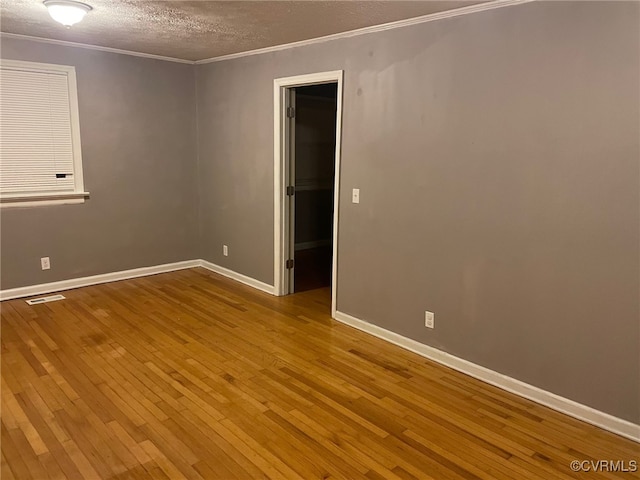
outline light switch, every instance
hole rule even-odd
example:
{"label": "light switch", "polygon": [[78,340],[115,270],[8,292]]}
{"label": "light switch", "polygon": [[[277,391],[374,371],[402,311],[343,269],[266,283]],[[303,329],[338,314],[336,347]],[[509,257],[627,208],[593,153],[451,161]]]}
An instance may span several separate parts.
{"label": "light switch", "polygon": [[357,204],[359,204],[359,189],[354,188],[352,192],[352,203]]}

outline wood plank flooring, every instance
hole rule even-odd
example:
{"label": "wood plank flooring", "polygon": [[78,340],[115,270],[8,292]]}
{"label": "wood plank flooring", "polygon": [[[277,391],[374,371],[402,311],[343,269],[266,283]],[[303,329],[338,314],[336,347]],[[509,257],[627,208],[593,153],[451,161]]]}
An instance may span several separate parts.
{"label": "wood plank flooring", "polygon": [[639,472],[571,472],[571,460],[640,461],[639,445],[500,390],[332,320],[329,315],[329,290],[324,288],[277,299],[199,268],[63,292],[68,299],[29,307],[22,299],[1,304],[2,413],[1,418],[2,479],[242,479],[246,478],[443,479],[588,479],[640,478]]}

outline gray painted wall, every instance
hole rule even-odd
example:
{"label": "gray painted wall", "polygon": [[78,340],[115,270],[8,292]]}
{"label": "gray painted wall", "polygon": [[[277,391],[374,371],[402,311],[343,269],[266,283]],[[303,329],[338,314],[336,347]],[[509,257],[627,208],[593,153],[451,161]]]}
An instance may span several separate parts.
{"label": "gray painted wall", "polygon": [[[2,38],[2,58],[71,65],[76,66],[85,188],[92,194],[84,204],[25,208],[2,209],[0,216],[1,288],[5,289],[66,279],[197,258],[196,165],[195,91],[194,66],[88,50]],[[41,256],[50,256],[52,268],[48,272],[40,269]]]}
{"label": "gray painted wall", "polygon": [[[516,6],[358,37],[205,65],[197,69],[201,243],[203,258],[268,283],[273,283],[273,78],[339,69],[345,72],[339,244],[338,309],[444,351],[624,419],[640,423],[639,203],[639,5],[634,2],[542,2]],[[436,312],[436,330],[425,330],[423,317],[426,309]],[[350,204],[350,189],[361,188],[361,204]],[[221,256],[223,242],[229,245],[229,257]]]}

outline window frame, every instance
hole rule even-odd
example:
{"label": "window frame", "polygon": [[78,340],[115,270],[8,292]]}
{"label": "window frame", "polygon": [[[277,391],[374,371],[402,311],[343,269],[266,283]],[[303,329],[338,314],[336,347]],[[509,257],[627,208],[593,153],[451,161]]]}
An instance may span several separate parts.
{"label": "window frame", "polygon": [[10,69],[35,72],[65,74],[67,78],[73,159],[74,190],[63,192],[37,192],[33,193],[0,195],[0,208],[15,207],[25,207],[83,203],[89,194],[84,188],[84,182],[82,156],[76,71],[74,66],[5,59],[0,59],[0,69]]}

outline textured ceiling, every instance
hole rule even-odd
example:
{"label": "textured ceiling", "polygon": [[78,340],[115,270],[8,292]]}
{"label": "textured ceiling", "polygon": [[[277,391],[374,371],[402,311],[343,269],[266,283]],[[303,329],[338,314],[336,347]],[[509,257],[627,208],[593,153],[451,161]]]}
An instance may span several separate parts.
{"label": "textured ceiling", "polygon": [[205,1],[119,0],[86,0],[93,8],[83,22],[67,29],[51,19],[41,0],[1,0],[0,31],[5,32],[96,45],[189,60],[198,60],[288,43],[453,9],[472,4],[481,3],[486,0],[422,0],[314,1]]}

